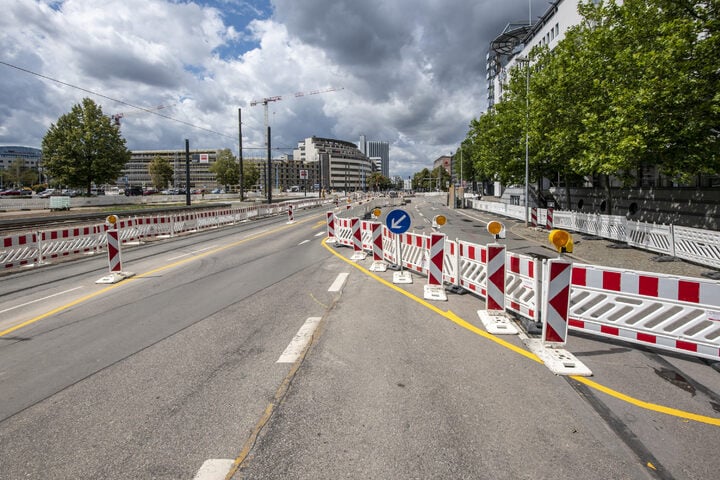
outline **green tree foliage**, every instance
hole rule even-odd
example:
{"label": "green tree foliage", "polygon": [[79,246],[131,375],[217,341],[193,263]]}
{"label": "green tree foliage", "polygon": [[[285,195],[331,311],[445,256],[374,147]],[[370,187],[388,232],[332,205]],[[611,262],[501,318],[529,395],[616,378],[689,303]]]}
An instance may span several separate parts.
{"label": "green tree foliage", "polygon": [[166,188],[173,180],[174,170],[168,159],[158,156],[153,159],[148,166],[148,172],[151,178],[151,180],[155,188],[160,189]]}
{"label": "green tree foliage", "polygon": [[378,172],[372,172],[367,181],[368,187],[373,191],[382,191],[387,190],[393,187],[393,183],[392,180]]}
{"label": "green tree foliage", "polygon": [[254,162],[243,162],[243,189],[248,190],[258,183],[260,176],[260,170]]}
{"label": "green tree foliage", "polygon": [[524,184],[524,135],[529,132],[530,183],[543,177],[554,178],[558,173],[570,182],[586,176],[613,176],[629,183],[636,182],[644,166],[657,165],[663,174],[682,183],[698,173],[719,174],[720,170],[720,6],[719,0],[626,0],[620,5],[612,0],[597,3],[587,2],[580,5],[583,22],[569,30],[553,50],[535,49],[529,63],[520,63],[512,73],[503,93],[503,100],[472,122],[462,150],[470,153],[478,180],[491,178],[506,184]]}
{"label": "green tree foliage", "polygon": [[[239,184],[240,178],[240,172],[239,165],[229,148],[218,151],[216,160],[209,168],[210,172],[215,174],[217,182],[227,188],[231,185],[235,185]],[[248,174],[243,170],[244,178]]]}
{"label": "green tree foliage", "polygon": [[125,139],[121,137],[117,128],[112,125],[109,117],[103,115],[102,109],[89,98],[84,98],[81,104],[74,105],[70,113],[62,115],[55,124],[51,125],[42,142],[43,165],[50,176],[59,182],[72,187],[83,188],[90,194],[93,183],[100,184],[115,181],[130,158],[130,152],[126,147]]}
{"label": "green tree foliage", "polygon": [[3,171],[4,183],[8,184],[12,184],[17,187],[30,186],[38,182],[38,174],[36,170],[29,168],[25,165],[25,161],[21,158],[15,158]]}

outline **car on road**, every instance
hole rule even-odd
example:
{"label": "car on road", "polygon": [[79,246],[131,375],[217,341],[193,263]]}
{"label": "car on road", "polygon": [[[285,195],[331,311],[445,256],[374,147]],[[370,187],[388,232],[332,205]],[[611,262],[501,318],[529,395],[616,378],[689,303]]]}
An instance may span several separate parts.
{"label": "car on road", "polygon": [[38,194],[38,197],[43,198],[47,198],[54,195],[59,195],[60,192],[57,189],[53,188],[48,188]]}
{"label": "car on road", "polygon": [[130,186],[125,188],[124,193],[127,196],[141,196],[143,195],[143,191],[142,187],[138,186]]}

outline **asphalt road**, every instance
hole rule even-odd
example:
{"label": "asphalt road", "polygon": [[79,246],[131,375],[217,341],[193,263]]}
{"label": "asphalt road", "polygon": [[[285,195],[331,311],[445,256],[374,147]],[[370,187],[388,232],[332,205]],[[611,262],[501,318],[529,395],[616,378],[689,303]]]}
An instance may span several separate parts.
{"label": "asphalt road", "polygon": [[[474,295],[450,295],[447,303],[422,301],[423,277],[402,288],[391,283],[392,271],[376,274],[367,271],[370,261],[352,262],[350,249],[324,246],[325,212],[296,212],[296,223],[288,226],[284,219],[264,220],[124,250],[124,268],[137,276],[111,287],[94,284],[107,268],[101,257],[25,271],[0,279],[0,478],[87,479],[192,479],[211,459],[220,459],[221,473],[204,478],[452,478],[506,479],[531,478],[712,479],[720,468],[716,447],[720,438],[720,376],[707,362],[572,335],[567,347],[594,371],[589,381],[555,376],[527,352],[519,337],[496,338],[481,331],[476,311],[485,305]],[[424,231],[433,215],[444,212],[450,219],[447,234],[480,243],[490,242],[481,214],[463,222],[465,212],[449,212],[436,201],[416,198],[407,206],[415,231]],[[309,347],[292,363],[277,362],[309,318],[316,319]],[[553,251],[509,229],[508,247],[552,257]]]}

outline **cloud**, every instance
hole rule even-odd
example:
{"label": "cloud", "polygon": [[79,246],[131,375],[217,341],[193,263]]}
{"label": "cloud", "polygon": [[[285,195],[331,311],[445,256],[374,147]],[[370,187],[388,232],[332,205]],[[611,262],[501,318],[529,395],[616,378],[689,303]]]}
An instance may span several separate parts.
{"label": "cloud", "polygon": [[[123,112],[122,131],[130,149],[183,149],[184,138],[190,138],[192,148],[238,148],[237,110],[242,108],[245,155],[264,154],[264,106],[250,106],[251,100],[280,95],[282,100],[267,104],[274,146],[291,148],[307,136],[316,135],[356,142],[361,135],[391,143],[391,174],[406,176],[431,165],[434,159],[455,149],[467,132],[469,122],[486,108],[485,56],[490,42],[509,22],[528,19],[527,1],[463,0],[450,3],[438,0],[301,0],[248,1],[218,0],[182,2],[159,0],[10,0],[0,20],[0,42],[3,46],[2,61],[99,93],[100,97],[25,73],[7,66],[0,66],[0,143],[39,146],[48,126],[88,95],[108,114]],[[161,111],[179,122],[138,111],[102,96],[145,107],[173,105]],[[293,93],[318,90],[337,86],[340,90],[296,98]],[[545,12],[547,1],[532,0],[534,18]]]}

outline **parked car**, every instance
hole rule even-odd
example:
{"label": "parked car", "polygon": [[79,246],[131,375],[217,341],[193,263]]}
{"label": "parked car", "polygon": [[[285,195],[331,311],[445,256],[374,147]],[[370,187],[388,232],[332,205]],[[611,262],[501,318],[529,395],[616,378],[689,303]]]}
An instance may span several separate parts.
{"label": "parked car", "polygon": [[125,188],[124,193],[127,196],[139,196],[143,195],[143,191],[142,187],[138,186],[130,186]]}
{"label": "parked car", "polygon": [[158,193],[158,192],[156,189],[152,188],[147,188],[143,190],[142,195],[152,195]]}
{"label": "parked car", "polygon": [[224,194],[225,192],[225,190],[221,188],[216,188],[211,191],[212,194]]}
{"label": "parked car", "polygon": [[57,189],[52,188],[48,188],[38,194],[38,197],[43,198],[47,198],[54,195],[58,195],[59,193]]}
{"label": "parked car", "polygon": [[0,191],[0,196],[19,196],[21,195],[21,191],[17,189],[8,189],[6,190]]}

